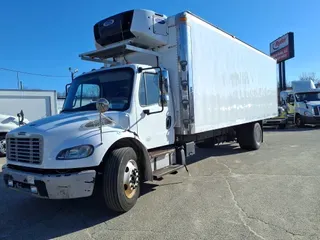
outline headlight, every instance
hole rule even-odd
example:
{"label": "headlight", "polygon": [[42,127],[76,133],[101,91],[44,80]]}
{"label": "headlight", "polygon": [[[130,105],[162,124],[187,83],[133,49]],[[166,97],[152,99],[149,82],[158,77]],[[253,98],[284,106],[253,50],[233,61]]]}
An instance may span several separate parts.
{"label": "headlight", "polygon": [[82,145],[78,146],[62,150],[57,156],[56,159],[59,160],[68,160],[79,159],[88,157],[93,154],[94,149],[92,145]]}

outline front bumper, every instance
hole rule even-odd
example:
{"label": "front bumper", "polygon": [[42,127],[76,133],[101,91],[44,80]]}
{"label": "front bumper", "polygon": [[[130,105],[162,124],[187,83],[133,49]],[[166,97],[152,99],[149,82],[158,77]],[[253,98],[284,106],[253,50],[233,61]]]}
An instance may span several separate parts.
{"label": "front bumper", "polygon": [[263,121],[263,125],[268,126],[279,125],[283,124],[287,124],[287,118],[270,118],[272,119],[267,119]]}
{"label": "front bumper", "polygon": [[69,199],[87,197],[91,196],[93,192],[95,182],[96,172],[95,170],[87,170],[78,172],[58,174],[41,174],[22,171],[9,168],[5,165],[2,168],[2,172],[6,186],[12,189],[17,190],[23,191],[38,197],[52,199]]}
{"label": "front bumper", "polygon": [[313,117],[305,116],[301,116],[302,120],[304,124],[319,125],[320,123],[320,116],[311,116]]}

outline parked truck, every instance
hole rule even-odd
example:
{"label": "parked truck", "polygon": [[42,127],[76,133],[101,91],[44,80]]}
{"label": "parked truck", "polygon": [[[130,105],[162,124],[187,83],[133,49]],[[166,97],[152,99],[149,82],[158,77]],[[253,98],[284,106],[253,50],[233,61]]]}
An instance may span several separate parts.
{"label": "parked truck", "polygon": [[277,95],[276,61],[265,54],[189,12],[183,12],[169,17],[147,10],[131,10],[103,19],[93,26],[96,50],[80,54],[81,59],[102,63],[101,68],[84,73],[74,79],[68,89],[63,109],[60,114],[35,121],[12,131],[7,136],[7,161],[3,169],[4,182],[9,188],[24,190],[35,196],[52,199],[63,199],[87,197],[91,196],[94,190],[101,193],[108,208],[118,212],[126,212],[134,206],[139,196],[141,183],[154,180],[183,168],[187,170],[188,158],[194,154],[198,146],[213,147],[216,143],[231,142],[238,142],[241,148],[247,150],[258,150],[263,142],[262,120],[278,116]]}
{"label": "parked truck", "polygon": [[313,81],[300,80],[298,81],[292,81],[292,90],[288,90],[280,92],[281,99],[283,106],[287,111],[289,121],[292,121],[298,127],[303,127],[308,124],[311,125],[320,125],[320,89],[316,87]]}
{"label": "parked truck", "polygon": [[0,157],[5,157],[6,155],[6,134],[14,129],[19,127],[19,126],[27,124],[29,122],[28,119],[26,119],[25,120],[23,111],[21,110],[20,112],[16,114],[16,116],[0,114]]}

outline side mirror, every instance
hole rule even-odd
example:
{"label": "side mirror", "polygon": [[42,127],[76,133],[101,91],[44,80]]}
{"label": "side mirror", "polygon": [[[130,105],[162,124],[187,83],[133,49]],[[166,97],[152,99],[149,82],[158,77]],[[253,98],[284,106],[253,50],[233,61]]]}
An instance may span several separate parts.
{"label": "side mirror", "polygon": [[70,85],[71,87],[71,83],[67,84],[66,83],[65,89],[66,97],[68,94],[68,92]]}
{"label": "side mirror", "polygon": [[108,111],[110,105],[108,101],[106,99],[102,98],[100,99],[98,99],[96,103],[96,107],[98,112],[100,113],[104,113],[104,112]]}
{"label": "side mirror", "polygon": [[24,121],[24,113],[22,109],[20,112],[20,113],[17,114],[18,119],[19,123],[19,126],[23,125]]}

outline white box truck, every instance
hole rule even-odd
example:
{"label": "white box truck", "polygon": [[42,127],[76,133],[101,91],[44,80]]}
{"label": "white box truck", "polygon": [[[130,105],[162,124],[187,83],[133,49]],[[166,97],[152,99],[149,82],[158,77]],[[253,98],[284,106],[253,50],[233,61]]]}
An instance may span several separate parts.
{"label": "white box truck", "polygon": [[79,55],[82,59],[104,63],[98,70],[92,70],[75,78],[69,88],[62,112],[58,115],[35,121],[10,132],[7,136],[7,162],[3,169],[5,185],[13,189],[22,189],[35,196],[52,199],[78,198],[91,196],[94,189],[103,195],[107,208],[119,212],[126,212],[134,206],[139,196],[141,182],[150,181],[176,171],[183,167],[187,168],[187,158],[195,153],[196,147],[210,147],[217,143],[238,141],[241,148],[249,150],[258,150],[263,140],[262,119],[278,116],[277,95],[276,61],[270,57],[189,12],[183,12],[170,17],[147,10],[131,10],[109,17],[95,24],[94,31],[96,50]]}

